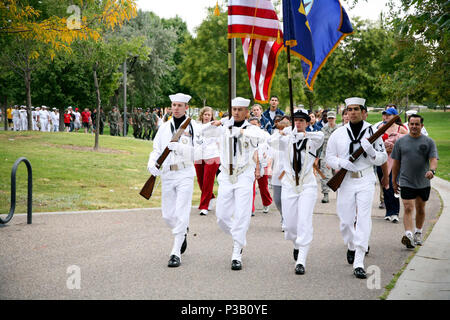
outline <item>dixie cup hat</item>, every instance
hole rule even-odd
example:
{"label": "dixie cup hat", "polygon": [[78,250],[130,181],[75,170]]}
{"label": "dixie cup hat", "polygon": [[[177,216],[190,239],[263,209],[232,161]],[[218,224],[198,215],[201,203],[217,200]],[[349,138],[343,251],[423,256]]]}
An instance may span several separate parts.
{"label": "dixie cup hat", "polygon": [[188,95],[181,93],[176,93],[178,94],[169,95],[171,102],[175,102],[188,103],[189,101],[192,97],[189,95]]}

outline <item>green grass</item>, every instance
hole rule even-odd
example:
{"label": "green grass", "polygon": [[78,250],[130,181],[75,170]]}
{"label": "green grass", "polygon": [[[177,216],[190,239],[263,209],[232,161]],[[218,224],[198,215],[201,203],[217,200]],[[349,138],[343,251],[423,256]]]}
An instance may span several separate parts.
{"label": "green grass", "polygon": [[[156,189],[150,201],[146,200],[139,195],[139,191],[149,176],[146,167],[149,154],[152,149],[152,141],[130,138],[108,136],[109,129],[106,125],[104,135],[100,136],[100,152],[93,152],[94,135],[81,133],[14,132],[0,131],[0,213],[8,213],[10,206],[10,178],[12,166],[16,159],[23,156],[31,162],[33,169],[33,212],[72,211],[81,210],[160,207],[160,186]],[[436,141],[440,158],[437,172],[438,176],[450,181],[450,116],[450,112],[423,112],[426,127],[431,137]],[[26,212],[26,165],[20,164],[17,174],[17,201],[16,212]],[[200,193],[196,180],[194,186],[193,205],[199,205]],[[381,120],[381,114],[370,114],[368,120],[373,123]],[[132,136],[132,127],[127,135]],[[214,190],[217,192],[217,182]]]}
{"label": "green grass", "polygon": [[[8,213],[10,208],[10,179],[12,166],[19,157],[26,157],[31,163],[33,170],[33,212],[74,211],[81,210],[156,207],[160,207],[160,187],[156,188],[150,202],[139,196],[139,191],[149,176],[146,167],[149,154],[152,149],[152,143],[146,140],[110,136],[106,135],[100,136],[100,152],[93,152],[94,135],[78,133],[13,132],[0,131],[0,213]],[[27,172],[25,164],[21,164],[17,172],[17,199],[16,212],[26,212]],[[195,182],[193,205],[198,205],[200,193],[197,183]]]}

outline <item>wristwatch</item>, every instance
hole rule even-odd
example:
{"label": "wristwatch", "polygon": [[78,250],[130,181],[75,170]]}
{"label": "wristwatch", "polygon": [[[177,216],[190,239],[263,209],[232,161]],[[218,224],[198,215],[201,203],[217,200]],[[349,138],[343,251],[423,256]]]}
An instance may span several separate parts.
{"label": "wristwatch", "polygon": [[434,176],[436,172],[435,170],[430,170],[433,174]]}

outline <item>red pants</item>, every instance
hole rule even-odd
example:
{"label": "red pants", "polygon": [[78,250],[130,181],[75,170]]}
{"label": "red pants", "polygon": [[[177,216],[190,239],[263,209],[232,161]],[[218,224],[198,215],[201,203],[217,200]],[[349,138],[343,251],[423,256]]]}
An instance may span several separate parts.
{"label": "red pants", "polygon": [[[263,206],[270,206],[272,202],[272,198],[270,192],[269,193],[268,181],[268,177],[269,176],[265,175],[258,179],[257,179]],[[256,182],[255,180],[253,187],[253,197],[252,212],[256,211],[255,210],[255,206],[254,204],[255,202],[256,186]]]}
{"label": "red pants", "polygon": [[199,205],[199,209],[202,210],[204,209],[207,210],[209,205],[210,200],[215,197],[213,193],[213,189],[214,185],[215,175],[220,165],[220,158],[211,158],[213,159],[202,160],[195,163],[195,167],[197,176],[198,183],[201,191],[201,200]]}

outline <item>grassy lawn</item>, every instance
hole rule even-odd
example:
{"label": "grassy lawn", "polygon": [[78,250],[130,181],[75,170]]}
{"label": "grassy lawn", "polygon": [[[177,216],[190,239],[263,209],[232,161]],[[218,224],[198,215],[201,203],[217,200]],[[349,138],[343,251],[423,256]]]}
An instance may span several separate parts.
{"label": "grassy lawn", "polygon": [[[10,178],[12,166],[16,159],[23,156],[31,162],[33,169],[33,212],[68,211],[102,209],[160,207],[160,186],[156,188],[150,202],[139,196],[139,191],[149,176],[146,166],[152,147],[151,141],[129,138],[108,136],[109,130],[106,126],[104,135],[100,137],[100,152],[93,152],[94,138],[93,134],[75,133],[15,132],[0,132],[0,213],[8,213],[10,206]],[[426,127],[430,135],[437,142],[440,159],[437,172],[438,176],[450,181],[450,112],[423,112]],[[17,196],[16,213],[26,212],[26,165],[20,164],[17,174]],[[200,193],[196,180],[194,186],[193,205],[199,205]],[[373,123],[381,119],[381,114],[371,114],[368,120]],[[128,136],[132,136],[131,128]],[[217,192],[217,182],[214,190]]]}
{"label": "grassy lawn", "polygon": [[[152,149],[152,142],[132,138],[114,137],[106,135],[100,136],[100,152],[91,151],[94,144],[94,136],[90,134],[74,133],[16,132],[8,132],[0,131],[0,213],[8,213],[10,208],[10,177],[13,164],[17,158],[24,156],[29,160],[33,168],[33,212],[73,211],[82,210],[126,208],[160,207],[160,186],[154,190],[152,197],[149,202],[139,195],[139,191],[149,176],[146,167],[149,154]],[[25,164],[21,164],[17,172],[17,198],[16,213],[26,212],[27,172]],[[193,200],[193,205],[197,205],[201,194],[196,181]]]}

